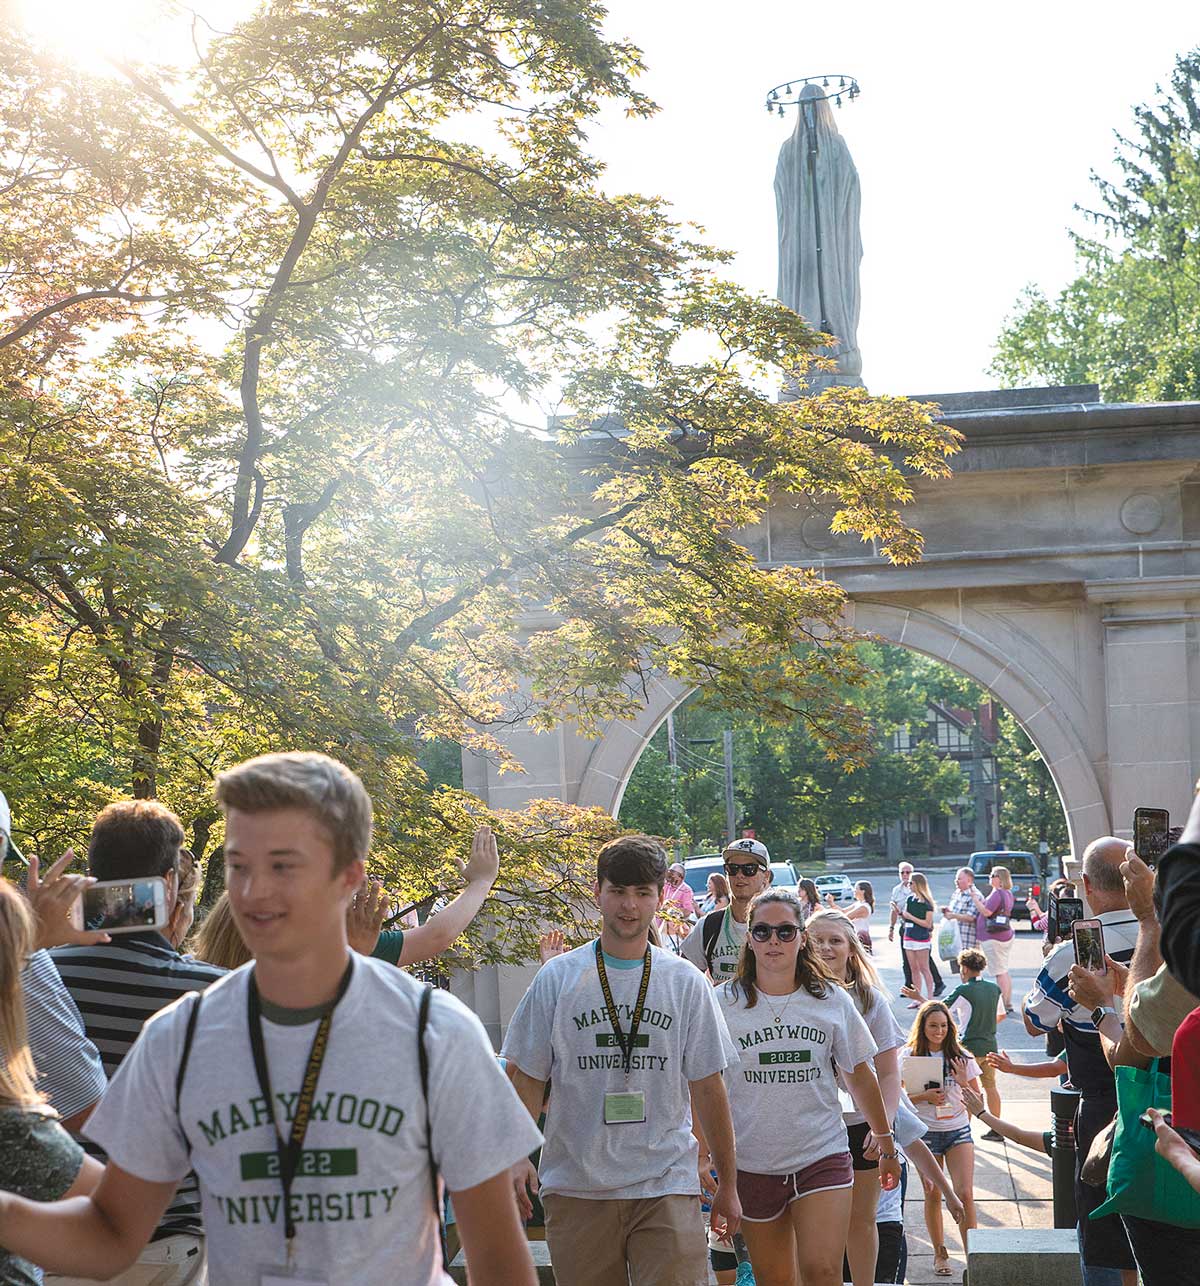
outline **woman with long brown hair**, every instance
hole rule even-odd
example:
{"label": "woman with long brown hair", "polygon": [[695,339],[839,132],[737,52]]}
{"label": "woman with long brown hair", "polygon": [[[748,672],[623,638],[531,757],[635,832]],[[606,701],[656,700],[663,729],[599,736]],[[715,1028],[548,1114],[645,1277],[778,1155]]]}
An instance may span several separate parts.
{"label": "woman with long brown hair", "polygon": [[[36,1086],[37,1073],[30,1053],[21,978],[35,941],[33,917],[23,897],[12,885],[0,879],[0,1188],[35,1201],[50,1201],[92,1192],[104,1170],[98,1162],[85,1156],[81,1147],[64,1129]],[[34,1286],[41,1278],[32,1264],[0,1248],[0,1281],[21,1286]]]}
{"label": "woman with long brown hair", "polygon": [[[967,1250],[967,1229],[977,1226],[973,1192],[974,1149],[968,1114],[961,1089],[966,1086],[980,1093],[980,1069],[973,1056],[961,1044],[953,1018],[945,1003],[932,999],[920,1006],[902,1058],[901,1072],[913,1057],[941,1057],[943,1069],[940,1088],[907,1084],[910,1099],[928,1129],[924,1141],[946,1169],[966,1212],[962,1225],[964,1258]],[[925,1219],[935,1256],[934,1274],[948,1277],[952,1272],[944,1239],[940,1198],[926,1192]]]}
{"label": "woman with long brown hair", "polygon": [[853,1001],[812,950],[805,933],[801,900],[783,887],[762,892],[750,904],[747,936],[735,978],[718,990],[718,1002],[742,1060],[724,1073],[738,1145],[738,1193],[742,1208],[742,1230],[759,1286],[791,1286],[799,1278],[808,1286],[840,1286],[843,1255],[850,1226],[854,1173],[838,1092],[836,1069],[863,1104],[872,1129],[883,1144],[880,1165],[888,1187],[899,1182],[899,1159],[872,1061],[876,1046]]}
{"label": "woman with long brown hair", "polygon": [[[885,1101],[889,1121],[894,1121],[901,1093],[898,1054],[905,1037],[880,986],[880,979],[851,921],[839,910],[823,909],[807,922],[807,936],[815,953],[835,979],[850,993],[877,1046],[873,1066]],[[868,1286],[873,1283],[878,1247],[876,1216],[880,1190],[878,1143],[863,1113],[856,1109],[845,1114],[854,1172],[850,1235],[847,1254],[855,1286]]]}

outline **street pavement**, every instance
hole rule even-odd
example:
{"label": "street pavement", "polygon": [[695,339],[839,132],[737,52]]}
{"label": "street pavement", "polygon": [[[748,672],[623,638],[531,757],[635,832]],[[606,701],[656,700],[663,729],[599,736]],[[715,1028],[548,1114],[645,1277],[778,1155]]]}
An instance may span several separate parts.
{"label": "street pavement", "polygon": [[[1050,1158],[1008,1142],[981,1142],[982,1128],[976,1121],[975,1191],[980,1228],[1053,1228]],[[1042,962],[1041,937],[1019,920],[1012,956],[1013,1002],[1019,1011],[998,1025],[998,1044],[1019,1062],[1036,1062],[1045,1059],[1044,1038],[1027,1034],[1019,1015],[1020,1001],[1032,985]],[[903,978],[899,944],[887,942],[888,896],[897,876],[890,870],[848,874],[851,879],[870,878],[875,893],[876,913],[872,919],[875,960],[898,1021],[907,1031],[915,1014],[898,994]],[[965,1264],[958,1231],[947,1215],[943,1218],[955,1276],[949,1279],[934,1277],[932,1248],[925,1228],[921,1182],[911,1178],[904,1212],[909,1249],[908,1282],[920,1284],[961,1280]],[[1002,1075],[998,1076],[1004,1118],[1029,1129],[1050,1129],[1049,1094],[1054,1081]],[[953,891],[955,868],[925,870],[938,907],[947,904]],[[956,978],[939,962],[948,991]]]}

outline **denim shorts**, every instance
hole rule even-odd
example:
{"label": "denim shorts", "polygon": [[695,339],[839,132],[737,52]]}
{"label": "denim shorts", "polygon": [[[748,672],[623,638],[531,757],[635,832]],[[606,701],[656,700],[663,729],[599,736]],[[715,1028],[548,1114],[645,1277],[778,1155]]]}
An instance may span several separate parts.
{"label": "denim shorts", "polygon": [[960,1144],[974,1142],[969,1123],[956,1129],[950,1130],[929,1129],[922,1140],[932,1153],[937,1156],[943,1156],[956,1146]]}

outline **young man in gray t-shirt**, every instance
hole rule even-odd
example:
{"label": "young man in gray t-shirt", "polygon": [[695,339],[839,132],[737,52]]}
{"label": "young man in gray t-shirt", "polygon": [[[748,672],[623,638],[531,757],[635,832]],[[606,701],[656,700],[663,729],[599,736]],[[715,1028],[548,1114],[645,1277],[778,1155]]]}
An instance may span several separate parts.
{"label": "young man in gray t-shirt", "polygon": [[[690,1127],[693,1106],[713,1156],[702,1163],[717,1170],[719,1188],[713,1203],[714,1216],[735,1231],[740,1219],[731,1117],[722,1072],[738,1059],[708,981],[692,965],[669,952],[648,947],[648,931],[662,900],[668,858],[660,844],[646,836],[624,836],[605,845],[598,856],[596,894],[603,927],[598,941],[552,959],[538,974],[509,1024],[503,1051],[513,1083],[534,1120],[541,1112],[547,1079],[552,1081],[539,1179],[551,1257],[560,1282],[626,1280],[669,1286],[692,1286],[706,1279],[705,1242],[699,1205],[698,1148]],[[537,1191],[538,1176],[520,1167],[518,1199],[526,1203],[525,1184]]]}

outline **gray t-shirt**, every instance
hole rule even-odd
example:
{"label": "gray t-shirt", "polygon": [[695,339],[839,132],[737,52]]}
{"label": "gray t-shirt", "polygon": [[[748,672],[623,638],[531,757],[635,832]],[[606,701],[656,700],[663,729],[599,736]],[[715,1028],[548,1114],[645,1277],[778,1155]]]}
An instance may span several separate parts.
{"label": "gray t-shirt", "polygon": [[[427,1134],[447,1189],[460,1192],[494,1177],[537,1148],[542,1138],[503,1073],[478,1019],[444,990],[433,994],[425,1040],[429,1063],[429,1101],[422,1100],[416,1033],[422,985],[395,966],[354,954],[351,982],[334,1015],[292,1197],[297,1277],[332,1281],[381,1282],[401,1277],[414,1286],[450,1286],[441,1266],[426,1147]],[[248,964],[204,992],[177,1114],[175,1108],[175,1080],[192,1000],[178,1001],[149,1019],[84,1130],[120,1167],[149,1182],[175,1181],[193,1167],[200,1186],[211,1286],[240,1286],[259,1277],[264,1265],[282,1265],[285,1254],[284,1222],[275,1141],[252,1060],[247,1015]],[[262,1028],[276,1117],[285,1132],[290,1126],[317,1024],[281,1025],[264,1018]]]}
{"label": "gray t-shirt", "polygon": [[[867,1005],[861,1013],[879,1052],[900,1048],[905,1042],[905,1035],[893,1014],[886,997],[878,988],[871,988]],[[842,1080],[844,1119],[847,1125],[864,1123],[865,1118],[854,1105],[845,1082]],[[851,992],[851,1000],[857,1004]]]}
{"label": "gray t-shirt", "polygon": [[[670,1195],[698,1195],[697,1148],[691,1129],[689,1083],[723,1071],[737,1056],[717,1006],[714,988],[692,965],[668,951],[653,949],[650,981],[628,1079],[607,1012],[592,943],[550,960],[538,973],[509,1023],[502,1055],[535,1080],[552,1079],[540,1173],[541,1192],[596,1199],[634,1199]],[[627,1037],[643,971],[641,960],[609,963],[606,972],[623,1031]],[[644,1092],[646,1123],[605,1124],[604,1094],[626,1090]]]}
{"label": "gray t-shirt", "polygon": [[[712,953],[712,980],[718,984],[732,979],[736,972],[741,949],[747,938],[748,924],[738,922],[733,916],[731,909],[727,907],[724,911],[720,927]],[[709,969],[709,963],[704,951],[703,932],[705,920],[703,916],[682,943],[679,954],[704,972]]]}
{"label": "gray t-shirt", "polygon": [[717,992],[725,1022],[738,1050],[739,1064],[724,1071],[735,1128],[738,1169],[761,1174],[789,1174],[849,1148],[834,1069],[852,1069],[875,1055],[877,1045],[848,993],[832,984],[824,998],[816,998],[801,988],[787,997],[757,995],[754,1008],[747,1008],[743,988],[726,983]]}

